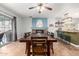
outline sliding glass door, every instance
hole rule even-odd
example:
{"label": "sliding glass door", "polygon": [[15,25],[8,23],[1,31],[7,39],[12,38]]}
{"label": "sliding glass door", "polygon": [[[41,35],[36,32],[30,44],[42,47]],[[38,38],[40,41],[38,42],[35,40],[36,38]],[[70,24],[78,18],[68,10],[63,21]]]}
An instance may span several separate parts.
{"label": "sliding glass door", "polygon": [[13,36],[12,32],[13,34],[12,29],[12,19],[3,15],[0,15],[0,45],[5,45],[5,44],[10,42],[14,39],[12,39],[13,37],[11,36]]}

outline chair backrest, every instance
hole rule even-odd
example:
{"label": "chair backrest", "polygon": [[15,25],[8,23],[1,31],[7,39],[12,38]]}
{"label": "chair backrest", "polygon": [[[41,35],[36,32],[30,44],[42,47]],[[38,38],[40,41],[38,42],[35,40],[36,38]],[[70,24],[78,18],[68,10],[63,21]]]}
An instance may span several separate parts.
{"label": "chair backrest", "polygon": [[32,39],[32,55],[46,55],[47,53],[47,40],[45,39]]}
{"label": "chair backrest", "polygon": [[48,34],[48,31],[46,30],[44,30],[44,34]]}
{"label": "chair backrest", "polygon": [[24,38],[28,38],[26,37],[30,36],[31,32],[26,32],[28,33],[24,33]]}
{"label": "chair backrest", "polygon": [[0,36],[0,43],[2,40],[2,36],[3,38],[4,33],[1,33]]}

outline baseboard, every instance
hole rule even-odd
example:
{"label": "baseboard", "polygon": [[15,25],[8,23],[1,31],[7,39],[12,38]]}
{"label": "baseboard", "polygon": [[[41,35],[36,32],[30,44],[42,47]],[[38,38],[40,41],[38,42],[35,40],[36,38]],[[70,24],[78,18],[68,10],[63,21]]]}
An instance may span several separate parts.
{"label": "baseboard", "polygon": [[65,40],[58,37],[57,39],[62,40],[62,41],[67,43],[75,47],[79,48],[79,45],[74,44]]}
{"label": "baseboard", "polygon": [[78,48],[79,48],[79,45],[76,45],[72,43],[69,43],[72,45]]}

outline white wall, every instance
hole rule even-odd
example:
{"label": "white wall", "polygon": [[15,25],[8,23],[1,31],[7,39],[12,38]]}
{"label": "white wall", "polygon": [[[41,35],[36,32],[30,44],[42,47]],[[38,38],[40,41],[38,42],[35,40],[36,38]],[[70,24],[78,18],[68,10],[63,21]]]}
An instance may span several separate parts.
{"label": "white wall", "polygon": [[16,23],[17,27],[17,38],[20,39],[22,37],[23,33],[22,28],[23,30],[23,25],[22,27],[23,23],[22,18],[21,17],[17,17],[17,21],[16,19],[17,25]]}
{"label": "white wall", "polygon": [[[56,33],[57,28],[55,27],[55,23],[57,20],[57,18],[56,20],[54,16],[53,18],[48,18],[48,30],[49,32],[53,32],[54,33],[54,37],[57,38],[57,31]],[[53,27],[49,27],[50,24],[53,24]]]}
{"label": "white wall", "polygon": [[31,32],[32,31],[31,27],[32,29],[32,18],[26,18],[22,19],[25,21],[23,22],[24,28],[24,32]]}
{"label": "white wall", "polygon": [[17,35],[18,39],[22,38],[24,35],[24,33],[29,32],[30,32],[33,30],[31,29],[32,25],[32,18],[24,18],[18,17],[17,20]]}
{"label": "white wall", "polygon": [[[55,21],[54,18],[48,18],[48,31],[50,32],[54,32],[54,25]],[[50,24],[53,24],[53,27],[49,27]]]}

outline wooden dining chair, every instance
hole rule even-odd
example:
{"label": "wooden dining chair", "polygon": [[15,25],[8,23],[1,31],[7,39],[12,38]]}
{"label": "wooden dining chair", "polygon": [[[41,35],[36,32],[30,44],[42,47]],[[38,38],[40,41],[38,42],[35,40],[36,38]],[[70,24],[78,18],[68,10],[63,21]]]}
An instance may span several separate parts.
{"label": "wooden dining chair", "polygon": [[47,40],[45,39],[32,39],[32,55],[35,56],[35,55],[39,56],[43,55],[47,55]]}
{"label": "wooden dining chair", "polygon": [[1,33],[0,36],[0,45],[2,41],[2,43],[3,43],[2,39],[4,34],[5,33]]}
{"label": "wooden dining chair", "polygon": [[54,54],[53,43],[50,43],[50,47],[52,51],[52,54]]}
{"label": "wooden dining chair", "polygon": [[[54,54],[53,42],[57,42],[57,40],[54,41],[49,43],[50,45],[51,51],[52,49],[52,54]],[[50,36],[50,39],[53,40],[54,38]]]}
{"label": "wooden dining chair", "polygon": [[[30,48],[28,48],[30,44],[31,45],[31,42],[29,42],[30,39],[30,37],[27,37],[26,40],[28,40],[28,42],[26,42],[25,54],[27,54],[28,53],[28,49],[30,49]],[[31,46],[30,47],[31,47]]]}

